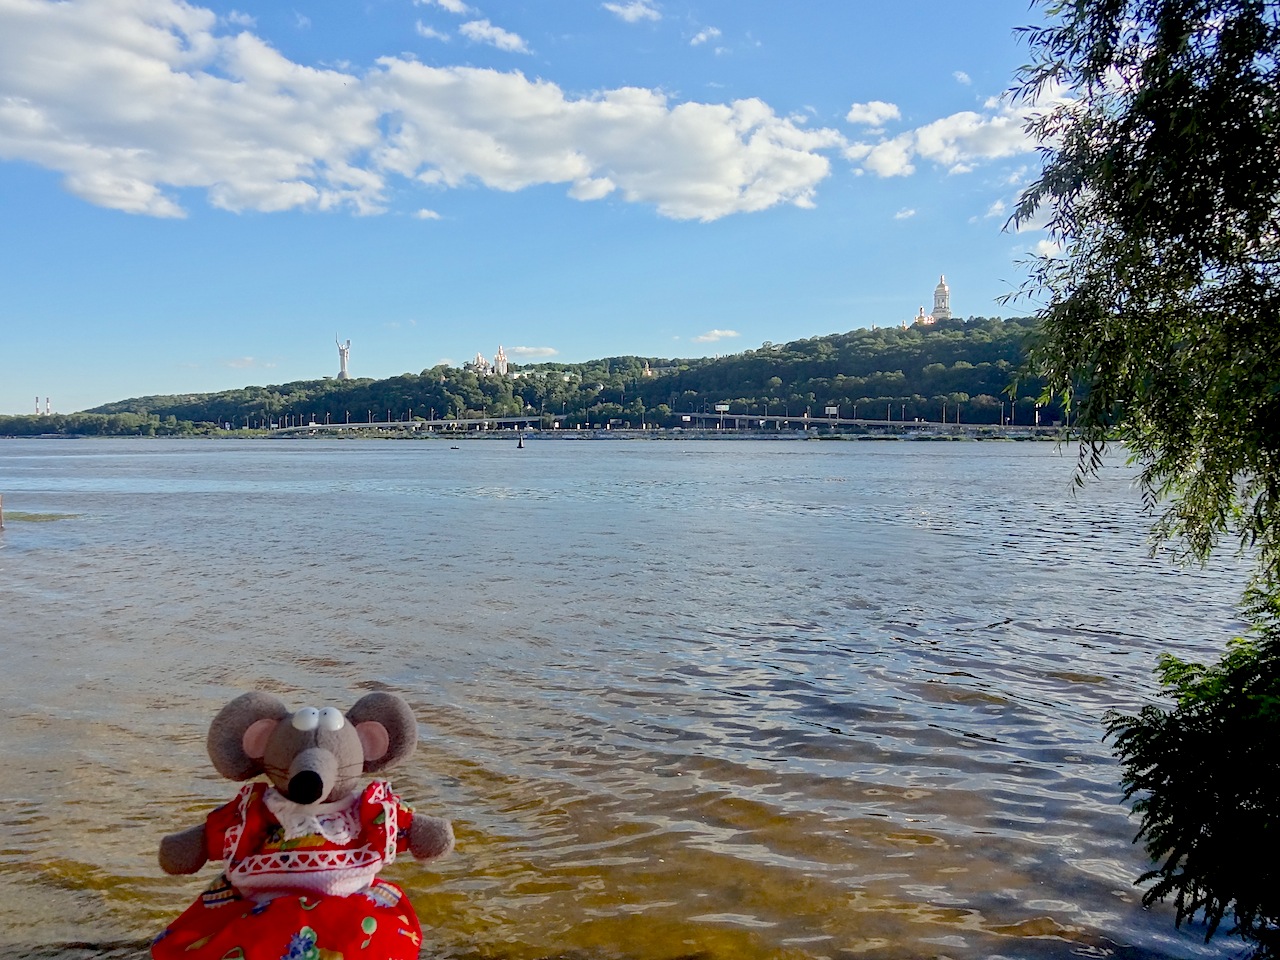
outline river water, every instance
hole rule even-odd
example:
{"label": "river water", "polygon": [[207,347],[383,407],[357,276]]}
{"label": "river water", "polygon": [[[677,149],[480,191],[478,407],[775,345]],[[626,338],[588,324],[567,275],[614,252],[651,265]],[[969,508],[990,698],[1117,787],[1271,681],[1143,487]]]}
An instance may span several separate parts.
{"label": "river water", "polygon": [[[1106,709],[1136,710],[1156,694],[1151,671],[1161,650],[1207,660],[1237,628],[1238,565],[1181,571],[1146,554],[1148,522],[1121,457],[1073,494],[1073,453],[1042,442],[580,441],[533,439],[521,450],[511,441],[300,441],[62,440],[0,441],[0,495],[9,518],[0,545],[0,957],[140,959],[147,943],[211,878],[166,878],[154,860],[159,836],[197,822],[236,790],[212,771],[202,746],[209,719],[240,690],[270,689],[292,705],[347,706],[370,688],[403,693],[421,722],[419,753],[390,776],[408,803],[454,820],[459,851],[439,865],[399,861],[386,874],[410,892],[427,934],[424,958],[757,958],[1220,957],[1235,953],[1231,941],[1203,946],[1201,929],[1174,930],[1171,908],[1142,909],[1132,881],[1146,866],[1100,723]],[[36,523],[18,513],[67,515]]]}

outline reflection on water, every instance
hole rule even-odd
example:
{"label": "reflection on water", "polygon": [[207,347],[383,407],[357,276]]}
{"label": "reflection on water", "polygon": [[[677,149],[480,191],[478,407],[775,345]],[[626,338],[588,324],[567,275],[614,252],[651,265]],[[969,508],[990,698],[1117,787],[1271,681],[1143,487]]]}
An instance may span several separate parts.
{"label": "reflection on water", "polygon": [[1040,443],[562,442],[388,442],[6,441],[0,445],[0,491],[11,510],[74,514],[56,523],[11,523],[0,536],[0,710],[5,732],[0,748],[0,950],[5,956],[141,958],[147,941],[208,880],[163,877],[154,861],[159,835],[198,821],[235,789],[211,771],[202,745],[209,718],[236,692],[257,687],[300,701],[350,705],[365,689],[393,688],[411,700],[424,736],[418,755],[392,777],[399,792],[424,811],[454,817],[460,851],[442,865],[395,864],[389,874],[410,893],[429,935],[423,956],[671,958],[1125,957],[1230,956],[1230,945],[1203,947],[1200,930],[1174,931],[1170,910],[1143,911],[1131,879],[1145,868],[1100,730],[1103,711],[1147,703],[1158,651],[1209,658],[1231,631],[1240,573],[1228,566],[1180,572],[1148,557],[1131,471],[1117,463],[1073,496],[1070,457]]}

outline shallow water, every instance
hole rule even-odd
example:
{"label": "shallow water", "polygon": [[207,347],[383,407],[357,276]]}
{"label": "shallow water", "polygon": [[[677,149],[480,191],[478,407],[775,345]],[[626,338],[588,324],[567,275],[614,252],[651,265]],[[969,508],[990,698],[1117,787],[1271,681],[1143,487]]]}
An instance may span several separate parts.
{"label": "shallow water", "polygon": [[1231,956],[1233,944],[1202,946],[1202,929],[1174,930],[1171,909],[1142,910],[1132,881],[1145,867],[1100,724],[1106,709],[1135,710],[1155,694],[1151,671],[1160,650],[1209,659],[1233,631],[1242,573],[1230,563],[1183,571],[1150,557],[1132,470],[1117,459],[1078,494],[1069,488],[1074,458],[1048,444],[764,441],[595,442],[429,441],[0,441],[0,491],[7,511],[72,515],[52,523],[9,522],[0,539],[0,943],[1,956],[142,958],[146,943],[211,877],[166,878],[154,863],[159,835],[195,823],[236,789],[211,770],[202,743],[210,717],[239,690],[270,689],[290,703],[347,706],[367,689],[390,688],[407,697],[421,722],[420,752],[391,779],[417,809],[454,818],[459,852],[441,864],[396,863],[387,875],[410,892],[427,933],[424,957],[794,958]]}

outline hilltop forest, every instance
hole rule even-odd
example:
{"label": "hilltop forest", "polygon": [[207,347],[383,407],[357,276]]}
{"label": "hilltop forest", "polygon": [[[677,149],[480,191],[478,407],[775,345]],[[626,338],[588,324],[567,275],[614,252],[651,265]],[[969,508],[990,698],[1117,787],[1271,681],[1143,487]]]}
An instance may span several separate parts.
{"label": "hilltop forest", "polygon": [[[713,412],[716,404],[729,404],[729,413],[823,417],[827,406],[837,406],[841,417],[959,422],[976,424],[1033,423],[1043,385],[1034,379],[1013,384],[1024,360],[1035,322],[1029,319],[970,318],[925,325],[863,329],[757,348],[725,357],[678,360],[627,355],[577,364],[549,363],[511,366],[505,378],[443,365],[382,380],[329,378],[192,395],[142,397],[116,402],[77,414],[0,417],[0,435],[151,435],[209,433],[302,424],[479,418],[538,414],[545,426],[680,426],[682,414]],[[1060,419],[1062,411],[1050,406],[1039,409],[1043,424]]]}

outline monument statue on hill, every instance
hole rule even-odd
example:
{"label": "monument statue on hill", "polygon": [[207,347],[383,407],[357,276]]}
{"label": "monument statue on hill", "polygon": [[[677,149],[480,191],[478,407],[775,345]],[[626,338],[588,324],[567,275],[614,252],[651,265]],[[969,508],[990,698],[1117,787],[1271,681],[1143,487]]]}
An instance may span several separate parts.
{"label": "monument statue on hill", "polygon": [[340,371],[338,375],[338,380],[345,380],[350,379],[350,375],[348,367],[351,344],[350,338],[344,344],[338,340],[335,334],[335,342],[338,348],[340,360]]}

